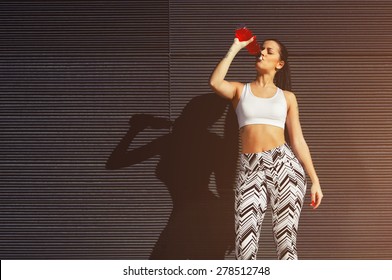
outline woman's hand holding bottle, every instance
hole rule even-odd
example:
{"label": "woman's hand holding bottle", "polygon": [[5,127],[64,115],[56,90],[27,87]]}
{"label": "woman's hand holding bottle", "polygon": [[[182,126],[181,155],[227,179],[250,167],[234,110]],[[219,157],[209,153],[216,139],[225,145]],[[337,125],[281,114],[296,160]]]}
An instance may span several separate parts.
{"label": "woman's hand holding bottle", "polygon": [[237,43],[236,39],[238,39],[238,43],[239,41],[241,47],[246,47],[248,51],[251,55],[259,56],[261,52],[261,49],[259,44],[256,39],[256,35],[254,37],[252,31],[245,27],[240,28],[236,29],[235,34],[236,40],[235,38],[234,43]]}
{"label": "woman's hand holding bottle", "polygon": [[245,47],[249,45],[249,44],[255,40],[255,36],[252,37],[252,38],[246,41],[241,41],[237,38],[235,38],[232,46],[233,47],[239,50],[240,50]]}

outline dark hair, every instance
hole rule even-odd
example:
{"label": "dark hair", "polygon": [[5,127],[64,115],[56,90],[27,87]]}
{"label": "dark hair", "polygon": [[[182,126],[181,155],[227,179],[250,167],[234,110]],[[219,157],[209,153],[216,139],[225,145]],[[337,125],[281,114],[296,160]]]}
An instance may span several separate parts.
{"label": "dark hair", "polygon": [[280,88],[284,90],[288,90],[291,91],[291,77],[289,64],[288,59],[288,53],[287,49],[283,43],[276,39],[265,39],[262,44],[266,41],[272,41],[276,42],[279,46],[280,52],[279,50],[280,59],[284,61],[284,65],[281,69],[277,70],[277,72],[275,75],[274,79],[274,83]]}

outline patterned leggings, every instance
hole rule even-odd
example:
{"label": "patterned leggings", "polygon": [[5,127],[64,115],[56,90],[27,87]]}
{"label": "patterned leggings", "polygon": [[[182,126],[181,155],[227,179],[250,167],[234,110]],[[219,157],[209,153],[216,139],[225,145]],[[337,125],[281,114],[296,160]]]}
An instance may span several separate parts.
{"label": "patterned leggings", "polygon": [[306,191],[306,178],[305,171],[287,143],[267,151],[256,153],[243,153],[240,157],[240,168],[237,187],[235,191],[235,205],[236,259],[256,259],[262,222],[267,208],[267,204],[270,203],[272,212],[272,224],[278,259],[298,259],[296,244],[296,239],[300,214],[303,204]]}

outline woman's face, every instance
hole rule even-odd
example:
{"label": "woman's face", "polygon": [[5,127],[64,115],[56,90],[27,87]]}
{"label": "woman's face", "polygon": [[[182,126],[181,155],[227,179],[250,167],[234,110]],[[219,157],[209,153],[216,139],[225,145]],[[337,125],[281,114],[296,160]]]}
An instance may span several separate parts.
{"label": "woman's face", "polygon": [[261,51],[261,56],[257,58],[256,65],[256,69],[262,72],[275,71],[282,68],[285,62],[281,60],[280,53],[280,48],[277,42],[270,40],[264,42],[261,48],[262,52]]}

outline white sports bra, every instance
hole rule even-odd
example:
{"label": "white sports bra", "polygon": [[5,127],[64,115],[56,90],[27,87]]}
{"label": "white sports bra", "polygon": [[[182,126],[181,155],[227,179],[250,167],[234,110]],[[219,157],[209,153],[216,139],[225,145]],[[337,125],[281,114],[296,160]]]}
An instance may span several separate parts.
{"label": "white sports bra", "polygon": [[273,97],[267,98],[258,97],[253,94],[250,87],[250,83],[246,83],[244,87],[238,104],[235,110],[237,115],[239,126],[240,128],[246,125],[255,124],[267,124],[276,126],[280,127],[284,129],[287,113],[287,103],[283,91],[279,88],[277,88],[277,91]]}

